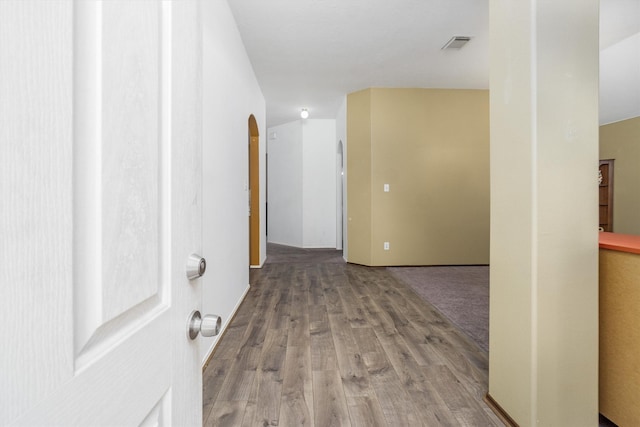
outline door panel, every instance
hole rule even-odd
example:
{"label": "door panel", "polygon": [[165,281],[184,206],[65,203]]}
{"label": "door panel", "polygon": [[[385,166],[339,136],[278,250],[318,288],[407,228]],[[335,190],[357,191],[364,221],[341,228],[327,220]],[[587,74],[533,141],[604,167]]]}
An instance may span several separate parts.
{"label": "door panel", "polygon": [[11,204],[2,204],[0,266],[0,320],[7,326],[0,334],[0,340],[10,350],[0,353],[0,425],[160,425],[164,424],[195,425],[201,423],[201,370],[198,346],[185,336],[188,313],[200,307],[200,280],[188,281],[184,272],[188,254],[201,251],[201,31],[198,1],[66,1],[0,2],[0,55],[13,61],[0,61],[0,113],[10,126],[0,130],[0,195]]}
{"label": "door panel", "polygon": [[[167,171],[161,170],[159,156],[169,139],[162,140],[159,127],[161,105],[159,57],[167,47],[161,45],[161,34],[168,30],[161,25],[158,3],[152,2],[128,2],[111,1],[101,4],[102,13],[100,25],[84,30],[100,32],[96,37],[101,43],[101,49],[95,49],[85,60],[102,63],[102,83],[97,90],[102,107],[100,128],[103,137],[98,142],[102,149],[101,177],[103,227],[101,236],[103,273],[101,286],[102,320],[106,322],[124,313],[147,299],[158,295],[161,289],[159,232],[162,219],[160,202],[159,181]],[[80,33],[75,37],[86,37]]]}
{"label": "door panel", "polygon": [[[71,80],[72,68],[72,4],[0,1],[0,66],[0,245],[0,331],[0,385],[0,425],[7,424],[73,376],[73,353],[60,349],[73,348],[71,311],[72,305],[72,223],[72,166]],[[45,309],[50,305],[57,307],[56,311]],[[46,370],[47,375],[42,375],[38,370]]]}
{"label": "door panel", "polygon": [[168,308],[167,299],[163,290],[169,281],[161,267],[171,262],[161,248],[169,244],[169,237],[160,226],[168,222],[169,206],[163,207],[161,201],[161,185],[168,186],[168,169],[161,166],[161,155],[171,141],[161,133],[160,124],[169,109],[162,107],[163,92],[170,89],[160,86],[161,67],[158,67],[160,55],[168,48],[162,45],[161,35],[170,30],[161,26],[161,9],[157,2],[109,2],[100,3],[76,3],[74,37],[84,44],[74,52],[74,67],[84,79],[83,90],[75,93],[75,126],[81,136],[74,140],[75,180],[83,185],[74,201],[74,218],[92,226],[77,237],[74,255],[77,275],[74,293],[76,313],[74,317],[76,354],[81,363],[90,363],[93,357],[84,357],[88,352],[115,339],[144,320],[145,315]]}
{"label": "door panel", "polygon": [[[249,223],[249,230],[250,240],[249,244],[250,250],[250,266],[260,266],[261,262],[260,257],[260,212],[259,169],[259,136],[255,135],[252,132],[249,139],[249,181],[250,185],[249,198],[249,210],[250,214]],[[254,121],[253,131],[257,134],[257,124],[255,124],[255,120],[252,115],[250,122],[252,118]],[[251,132],[253,127],[249,126]]]}
{"label": "door panel", "polygon": [[61,385],[56,391],[30,410],[14,424],[27,426],[42,425],[86,426],[93,425],[137,425],[149,415],[165,394],[171,394],[171,371],[165,368],[171,365],[170,339],[165,332],[171,329],[169,312],[164,312],[108,352],[106,356],[96,358],[91,366],[75,374],[70,381]]}

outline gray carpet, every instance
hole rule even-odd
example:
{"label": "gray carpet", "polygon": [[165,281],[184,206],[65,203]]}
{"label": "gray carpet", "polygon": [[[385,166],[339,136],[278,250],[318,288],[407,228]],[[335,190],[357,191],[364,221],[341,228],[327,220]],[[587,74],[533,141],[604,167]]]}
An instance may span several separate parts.
{"label": "gray carpet", "polygon": [[[481,349],[488,352],[489,326],[489,266],[456,266],[454,267],[388,267],[389,271],[398,279],[412,288],[420,296],[432,304],[447,318],[476,342]],[[614,423],[599,414],[599,427],[617,427]]]}
{"label": "gray carpet", "polygon": [[414,289],[417,294],[432,304],[447,318],[471,338],[486,353],[489,349],[489,266],[447,266],[445,267],[389,267],[388,270],[397,278]]}

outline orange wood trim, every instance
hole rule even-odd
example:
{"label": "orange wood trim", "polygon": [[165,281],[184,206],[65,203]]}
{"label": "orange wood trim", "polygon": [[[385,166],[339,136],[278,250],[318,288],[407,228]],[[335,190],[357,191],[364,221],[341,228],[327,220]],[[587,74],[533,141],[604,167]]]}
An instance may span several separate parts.
{"label": "orange wood trim", "polygon": [[602,249],[606,249],[623,252],[627,252],[636,254],[640,254],[640,236],[616,233],[604,232],[599,232],[599,247]]}
{"label": "orange wood trim", "polygon": [[614,159],[608,159],[604,160],[599,160],[599,168],[606,164],[608,172],[606,177],[606,185],[600,184],[599,186],[600,188],[605,187],[607,188],[607,223],[607,227],[606,231],[611,232],[613,231],[613,196],[614,190],[613,186],[614,174],[613,170],[614,166]]}
{"label": "orange wood trim", "polygon": [[260,211],[259,166],[259,136],[250,136],[249,153],[250,157],[249,162],[249,177],[251,193],[251,199],[250,203],[251,208],[250,227],[250,265],[255,266],[260,265]]}
{"label": "orange wood trim", "polygon": [[485,394],[484,401],[490,408],[506,426],[511,427],[520,427],[511,416],[492,398],[488,392]]}

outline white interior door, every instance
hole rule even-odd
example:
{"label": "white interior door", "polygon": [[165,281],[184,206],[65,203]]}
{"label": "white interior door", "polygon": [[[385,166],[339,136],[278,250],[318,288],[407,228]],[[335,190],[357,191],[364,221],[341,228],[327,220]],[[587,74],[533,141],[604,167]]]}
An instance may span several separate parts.
{"label": "white interior door", "polygon": [[1,0],[0,9],[0,345],[0,425],[196,425],[202,423],[201,368],[197,342],[188,340],[185,329],[190,311],[200,307],[200,280],[187,280],[184,267],[189,254],[201,251],[201,26],[198,0],[165,1]]}

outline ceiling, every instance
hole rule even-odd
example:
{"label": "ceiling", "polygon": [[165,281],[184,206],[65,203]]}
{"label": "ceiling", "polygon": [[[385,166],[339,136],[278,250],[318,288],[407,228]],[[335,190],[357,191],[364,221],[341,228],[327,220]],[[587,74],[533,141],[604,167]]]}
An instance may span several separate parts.
{"label": "ceiling", "polygon": [[[307,108],[311,118],[334,118],[345,94],[371,87],[406,87],[487,89],[489,84],[489,42],[488,38],[489,0],[228,0],[266,101],[268,127],[298,120],[301,108]],[[640,31],[640,0],[601,0],[601,50]],[[461,49],[441,50],[442,46],[453,36],[471,36],[471,41]]]}

